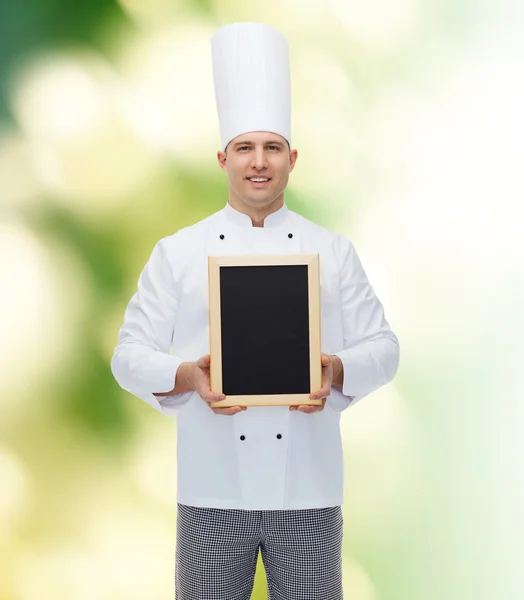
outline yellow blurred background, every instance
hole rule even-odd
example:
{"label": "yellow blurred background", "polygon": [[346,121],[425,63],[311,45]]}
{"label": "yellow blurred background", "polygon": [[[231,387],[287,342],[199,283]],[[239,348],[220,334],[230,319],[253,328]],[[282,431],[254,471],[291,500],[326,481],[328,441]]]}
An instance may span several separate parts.
{"label": "yellow blurred background", "polygon": [[[524,4],[514,1],[346,0],[283,0],[263,4],[249,0],[35,0],[31,3],[3,0],[0,6],[0,346],[0,596],[2,600],[156,600],[173,598],[176,503],[175,424],[119,388],[108,367],[127,303],[156,241],[224,207],[228,184],[216,161],[220,135],[214,101],[209,38],[217,27],[235,21],[266,21],[281,30],[290,42],[292,86],[292,131],[299,158],[285,194],[289,208],[352,239],[401,345],[401,366],[395,381],[342,414],[346,481],[344,557],[344,593],[349,600],[521,600],[524,582],[520,569],[524,532],[523,424],[523,272]],[[260,566],[253,598],[265,598],[264,575]]]}

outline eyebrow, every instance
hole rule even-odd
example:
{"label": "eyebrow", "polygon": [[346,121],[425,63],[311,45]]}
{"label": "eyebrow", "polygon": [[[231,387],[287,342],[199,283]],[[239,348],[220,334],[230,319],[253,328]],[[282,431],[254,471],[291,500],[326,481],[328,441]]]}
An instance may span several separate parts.
{"label": "eyebrow", "polygon": [[[285,145],[281,142],[277,140],[272,140],[265,142],[265,145],[277,145],[281,146]],[[240,146],[247,145],[253,145],[253,142],[249,141],[242,141],[234,144],[235,148]]]}

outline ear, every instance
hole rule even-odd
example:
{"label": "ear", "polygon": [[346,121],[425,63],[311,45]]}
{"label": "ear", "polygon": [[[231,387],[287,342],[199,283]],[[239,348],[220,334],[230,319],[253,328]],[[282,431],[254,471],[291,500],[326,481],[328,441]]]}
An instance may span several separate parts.
{"label": "ear", "polygon": [[290,172],[293,170],[296,163],[296,161],[298,157],[298,152],[295,148],[294,150],[290,151]]}
{"label": "ear", "polygon": [[220,167],[222,171],[227,172],[227,157],[226,153],[220,150],[218,151],[217,152],[217,159]]}

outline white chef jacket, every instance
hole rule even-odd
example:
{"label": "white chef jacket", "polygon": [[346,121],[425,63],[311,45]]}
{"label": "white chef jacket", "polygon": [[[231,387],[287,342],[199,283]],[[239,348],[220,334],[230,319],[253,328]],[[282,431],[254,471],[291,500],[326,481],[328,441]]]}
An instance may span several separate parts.
{"label": "white chef jacket", "polygon": [[[177,502],[194,506],[256,510],[317,508],[341,505],[343,500],[343,455],[339,423],[341,411],[392,380],[398,368],[399,345],[385,318],[383,308],[370,285],[354,248],[349,240],[312,222],[283,206],[265,218],[264,227],[253,227],[250,217],[232,208],[228,203],[225,208],[195,224],[159,241],[139,278],[138,290],[129,302],[111,363],[112,371],[119,385],[165,415],[177,415]],[[157,399],[153,394],[173,390],[177,370],[182,362],[196,360],[209,352],[208,255],[275,254],[319,253],[321,297],[321,351],[341,357],[344,371],[343,391],[332,389],[323,411],[311,414],[288,410],[288,406],[252,407],[233,416],[216,415],[195,391]]]}

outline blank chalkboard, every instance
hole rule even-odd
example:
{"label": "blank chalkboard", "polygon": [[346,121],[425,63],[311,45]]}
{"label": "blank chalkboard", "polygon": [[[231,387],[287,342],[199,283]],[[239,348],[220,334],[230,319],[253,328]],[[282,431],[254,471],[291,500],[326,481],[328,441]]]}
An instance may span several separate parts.
{"label": "blank chalkboard", "polygon": [[321,400],[309,401],[309,394],[321,387],[318,255],[250,255],[246,256],[209,257],[211,376],[211,390],[226,394],[226,400],[212,405],[223,406],[262,404],[320,404]]}

